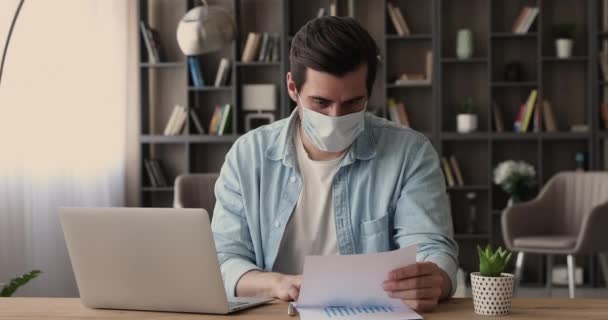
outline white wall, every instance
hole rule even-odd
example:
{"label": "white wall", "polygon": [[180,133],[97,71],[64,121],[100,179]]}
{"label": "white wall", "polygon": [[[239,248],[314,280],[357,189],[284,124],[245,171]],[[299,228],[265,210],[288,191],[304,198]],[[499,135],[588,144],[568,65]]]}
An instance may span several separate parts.
{"label": "white wall", "polygon": [[[129,131],[125,130],[129,118],[130,124],[137,123],[136,105],[138,100],[128,92],[137,92],[131,59],[136,56],[129,46],[129,35],[136,34],[128,29],[133,23],[134,1],[116,0],[26,0],[14,32],[5,67],[5,73],[0,86],[0,167],[27,168],[29,176],[37,176],[31,172],[44,171],[44,175],[70,170],[66,164],[76,162],[85,164],[87,170],[103,163],[117,154],[125,155],[127,132],[138,132],[135,126],[129,126]],[[20,295],[49,296],[76,296],[77,291],[56,217],[49,211],[48,220],[40,219],[33,225],[31,216],[8,210],[0,213],[0,245],[0,281],[34,267],[44,269],[44,276],[21,291]],[[0,0],[0,51],[3,47],[11,18],[19,0]],[[82,189],[58,196],[56,190],[41,189],[40,201],[81,196],[84,203],[89,203],[90,191],[93,199],[96,191],[88,185],[82,185]],[[107,126],[108,115],[103,108],[121,108],[125,114]],[[74,169],[74,176],[78,179],[95,172]],[[11,199],[23,205],[25,213],[37,204]],[[137,151],[129,147],[131,159],[137,156]],[[0,182],[0,198],[7,195]],[[122,185],[118,190],[124,197],[124,189]],[[43,237],[38,236],[40,231],[48,233]],[[109,140],[117,142],[111,144],[103,143]],[[23,234],[28,229],[33,235]]]}

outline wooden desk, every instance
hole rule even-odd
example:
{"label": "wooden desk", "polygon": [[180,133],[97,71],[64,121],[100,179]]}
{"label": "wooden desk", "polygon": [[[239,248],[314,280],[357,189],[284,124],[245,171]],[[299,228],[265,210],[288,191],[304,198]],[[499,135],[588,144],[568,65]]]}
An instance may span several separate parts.
{"label": "wooden desk", "polygon": [[[297,320],[297,317],[289,317],[286,313],[286,304],[281,302],[275,302],[268,305],[248,310],[229,316],[221,316],[132,311],[106,310],[94,310],[83,307],[78,299],[50,298],[0,298],[0,319],[41,319],[48,320],[81,319],[151,319],[155,320],[170,319],[199,319],[203,320],[232,319],[286,319]],[[440,305],[435,312],[423,314],[424,318],[428,320],[445,319],[557,319],[608,319],[608,299],[515,299],[511,316],[505,317],[486,317],[473,314],[472,299],[453,299]]]}

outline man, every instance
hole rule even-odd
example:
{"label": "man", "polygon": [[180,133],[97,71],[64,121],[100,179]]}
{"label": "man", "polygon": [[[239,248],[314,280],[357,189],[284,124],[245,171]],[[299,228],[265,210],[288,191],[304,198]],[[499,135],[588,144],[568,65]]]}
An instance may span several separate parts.
{"label": "man", "polygon": [[417,264],[393,270],[381,284],[389,296],[401,299],[409,306],[419,311],[431,311],[440,300],[449,297],[454,290],[457,267],[457,246],[453,239],[451,214],[437,155],[428,139],[421,134],[365,112],[377,70],[379,50],[370,35],[353,19],[342,17],[325,17],[310,21],[294,36],[290,54],[290,71],[286,76],[289,95],[299,105],[289,118],[247,133],[237,141],[228,154],[215,188],[217,201],[212,226],[227,294],[241,296],[271,296],[283,300],[298,300],[304,256],[310,255],[353,254],[386,251],[417,244]]}

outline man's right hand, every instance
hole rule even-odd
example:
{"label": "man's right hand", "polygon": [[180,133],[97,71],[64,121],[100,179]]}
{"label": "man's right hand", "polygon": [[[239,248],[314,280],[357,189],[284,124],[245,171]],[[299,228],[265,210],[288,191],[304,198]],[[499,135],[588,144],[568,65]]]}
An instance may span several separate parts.
{"label": "man's right hand", "polygon": [[285,301],[296,301],[298,298],[302,279],[301,275],[288,275],[270,272],[264,272],[255,270],[246,273],[240,278],[237,284],[236,291],[237,296],[242,297],[252,296],[265,297],[271,297]]}

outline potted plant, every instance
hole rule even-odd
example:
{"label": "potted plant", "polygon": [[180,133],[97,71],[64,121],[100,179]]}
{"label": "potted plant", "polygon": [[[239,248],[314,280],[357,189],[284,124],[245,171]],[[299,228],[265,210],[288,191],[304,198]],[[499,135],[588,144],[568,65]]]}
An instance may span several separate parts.
{"label": "potted plant", "polygon": [[511,310],[511,303],[513,295],[514,283],[514,275],[509,273],[503,273],[504,269],[512,257],[513,254],[499,247],[494,253],[488,244],[483,251],[478,245],[478,250],[480,263],[479,272],[471,272],[471,279],[473,295],[473,300],[475,313],[482,315],[502,315],[509,314]]}
{"label": "potted plant", "polygon": [[462,133],[469,133],[477,130],[478,126],[478,116],[476,113],[476,107],[474,103],[472,98],[469,97],[462,102],[456,107],[457,115],[457,132]]}
{"label": "potted plant", "polygon": [[38,270],[33,270],[19,277],[10,280],[8,284],[4,284],[0,283],[0,297],[11,297],[18,289],[26,284],[41,274],[42,272]]}
{"label": "potted plant", "polygon": [[527,200],[536,184],[536,173],[534,167],[524,161],[518,161],[508,160],[500,163],[494,170],[494,183],[500,186],[509,196],[508,206],[523,200]]}
{"label": "potted plant", "polygon": [[575,36],[576,26],[574,23],[561,23],[553,26],[553,35],[555,39],[556,43],[557,58],[570,58],[572,55],[573,44],[573,40]]}

